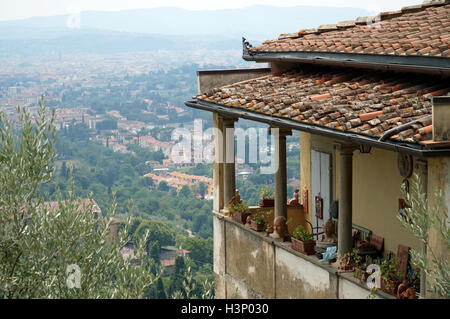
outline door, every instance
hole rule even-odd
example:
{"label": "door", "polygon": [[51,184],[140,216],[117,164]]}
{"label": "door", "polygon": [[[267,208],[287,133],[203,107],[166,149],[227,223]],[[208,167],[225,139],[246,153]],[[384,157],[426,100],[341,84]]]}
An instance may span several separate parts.
{"label": "door", "polygon": [[[322,227],[323,223],[330,218],[331,192],[331,155],[332,154],[315,150],[311,150],[312,189],[312,217],[313,227]],[[321,215],[315,212],[321,207],[322,213]],[[313,232],[317,233],[317,230]],[[319,217],[315,216],[319,215]]]}

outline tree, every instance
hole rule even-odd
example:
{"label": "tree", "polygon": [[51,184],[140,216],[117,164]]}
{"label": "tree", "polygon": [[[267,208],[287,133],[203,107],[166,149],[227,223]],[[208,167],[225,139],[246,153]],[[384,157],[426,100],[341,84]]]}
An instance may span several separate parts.
{"label": "tree", "polygon": [[157,279],[156,291],[157,289],[156,299],[167,299],[167,295],[165,291],[164,285],[161,277]]}
{"label": "tree", "polygon": [[158,190],[165,192],[167,192],[171,189],[170,188],[167,182],[165,181],[161,181],[158,186]]}
{"label": "tree", "polygon": [[143,220],[137,229],[134,235],[136,240],[142,237],[145,232],[148,232],[148,235],[146,243],[146,246],[148,249],[153,242],[158,241],[160,246],[164,246],[173,244],[174,239],[174,235],[172,230],[170,229],[168,225],[162,222],[158,221],[151,221]]}
{"label": "tree", "polygon": [[95,127],[99,130],[112,130],[117,129],[117,119],[111,118],[110,118],[97,123]]}
{"label": "tree", "polygon": [[164,285],[161,277],[159,277],[156,283],[156,285],[153,285],[146,290],[144,294],[144,298],[149,299],[167,299],[167,295],[165,291]]}
{"label": "tree", "polygon": [[147,176],[144,176],[142,180],[143,180],[144,186],[151,187],[155,186],[154,185],[154,181],[151,177]]}
{"label": "tree", "polygon": [[200,182],[198,188],[198,192],[201,197],[201,199],[204,199],[204,196],[207,190],[207,186],[204,182]]}
{"label": "tree", "polygon": [[205,239],[201,238],[191,237],[185,237],[182,244],[184,248],[190,250],[190,257],[195,261],[203,263],[208,263],[212,264],[213,260],[213,242],[212,238]]}
{"label": "tree", "polygon": [[405,201],[408,206],[405,216],[398,216],[398,219],[402,225],[421,241],[426,248],[427,253],[411,250],[411,262],[425,272],[427,279],[427,284],[428,290],[441,297],[450,298],[450,265],[446,256],[440,256],[435,249],[429,242],[430,233],[433,227],[447,249],[450,247],[450,232],[447,224],[449,219],[448,211],[443,203],[442,191],[436,188],[434,196],[435,200],[433,207],[429,208],[427,196],[423,190],[420,182],[420,178],[418,174],[414,174],[410,192],[406,190],[405,185],[402,185],[402,191]]}
{"label": "tree", "polygon": [[66,178],[68,177],[68,171],[66,163],[66,161],[63,161],[61,166],[60,175],[61,177]]}
{"label": "tree", "polygon": [[175,262],[174,270],[171,275],[170,280],[170,285],[168,291],[168,295],[173,297],[176,292],[180,292],[182,296],[186,297],[186,293],[183,286],[183,282],[185,277],[186,267],[184,260],[184,258],[180,256],[177,256]]}
{"label": "tree", "polygon": [[188,186],[187,185],[183,185],[178,194],[179,196],[184,197],[189,197],[191,193],[191,192]]}
{"label": "tree", "polygon": [[[125,229],[116,237],[112,237],[110,232],[111,218],[96,218],[92,213],[92,207],[84,206],[75,198],[73,178],[69,179],[69,198],[63,201],[60,195],[56,207],[50,208],[39,194],[39,186],[52,181],[54,170],[54,161],[56,154],[54,150],[55,127],[53,126],[54,112],[49,120],[42,98],[36,122],[24,108],[18,108],[20,131],[14,131],[11,124],[4,114],[0,112],[0,203],[0,298],[140,298],[143,292],[155,282],[157,277],[152,274],[149,267],[144,266],[144,247],[148,234],[139,240],[135,252],[138,257],[138,266],[131,265],[131,260],[122,257],[121,250],[127,242],[128,220]],[[108,216],[114,214],[114,204]]]}
{"label": "tree", "polygon": [[137,229],[140,225],[142,222],[143,221],[139,218],[133,218],[131,221],[129,229],[128,235],[130,238],[133,237]]}
{"label": "tree", "polygon": [[155,263],[160,264],[160,246],[158,241],[154,241],[150,246],[149,253],[149,257],[152,258]]}

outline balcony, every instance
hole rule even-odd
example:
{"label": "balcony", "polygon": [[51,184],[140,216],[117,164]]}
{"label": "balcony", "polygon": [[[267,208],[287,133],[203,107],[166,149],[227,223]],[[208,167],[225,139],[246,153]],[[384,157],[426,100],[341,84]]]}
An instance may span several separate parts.
{"label": "balcony", "polygon": [[[279,242],[269,237],[265,237],[263,232],[257,232],[225,215],[226,211],[214,212],[214,265],[216,292],[216,298],[268,298],[321,299],[325,298],[356,299],[367,298],[371,291],[364,285],[360,285],[351,273],[339,273],[335,265],[322,262],[314,255],[310,256],[304,255],[292,249],[290,242]],[[302,219],[304,213],[301,207],[288,207],[288,217],[294,217],[298,220]],[[381,291],[376,291],[374,297],[380,299],[393,297]],[[267,211],[267,208],[249,207],[252,213]],[[273,222],[273,215],[265,215],[269,223]],[[299,224],[293,222],[289,229]]]}

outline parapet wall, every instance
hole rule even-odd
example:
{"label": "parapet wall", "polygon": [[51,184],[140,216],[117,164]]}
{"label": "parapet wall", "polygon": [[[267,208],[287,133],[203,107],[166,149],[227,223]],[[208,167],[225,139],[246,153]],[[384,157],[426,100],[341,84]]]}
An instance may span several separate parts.
{"label": "parapet wall", "polygon": [[[254,299],[260,298],[307,299],[366,298],[370,292],[367,288],[357,284],[355,278],[350,274],[340,274],[330,265],[321,263],[315,256],[307,256],[290,249],[290,243],[281,243],[254,231],[218,213],[214,213],[214,266],[216,294],[216,298],[223,299],[237,298]],[[388,298],[387,294],[377,292],[375,298]]]}

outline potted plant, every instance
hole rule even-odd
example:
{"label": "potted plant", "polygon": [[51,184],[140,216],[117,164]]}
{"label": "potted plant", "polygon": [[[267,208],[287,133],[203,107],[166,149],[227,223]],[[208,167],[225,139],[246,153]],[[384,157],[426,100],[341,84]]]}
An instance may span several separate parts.
{"label": "potted plant", "polygon": [[270,187],[262,187],[260,191],[260,197],[261,201],[259,205],[261,207],[274,207],[274,198],[271,197],[271,191]]}
{"label": "potted plant", "polygon": [[381,278],[380,282],[381,286],[381,290],[396,297],[397,293],[397,288],[402,282],[403,274],[399,267],[398,260],[395,256],[392,258],[383,260],[380,264],[380,272]]}
{"label": "potted plant", "polygon": [[367,271],[367,266],[371,263],[367,261],[367,257],[363,262],[363,258],[358,254],[358,250],[354,248],[350,254],[351,258],[351,263],[353,267],[353,276],[358,279],[358,284],[363,284],[367,279],[370,275]]}
{"label": "potted plant", "polygon": [[249,208],[245,203],[244,201],[240,203],[236,203],[232,205],[231,206],[231,213],[233,220],[234,220],[245,225],[247,217],[250,216]]}
{"label": "potted plant", "polygon": [[295,228],[291,238],[292,244],[292,249],[296,250],[304,254],[309,255],[315,254],[315,241],[313,235],[306,231],[306,229],[301,225],[300,225]]}
{"label": "potted plant", "polygon": [[251,217],[251,223],[250,228],[256,231],[265,231],[266,229],[267,222],[266,221],[264,218],[264,214],[262,213]]}

